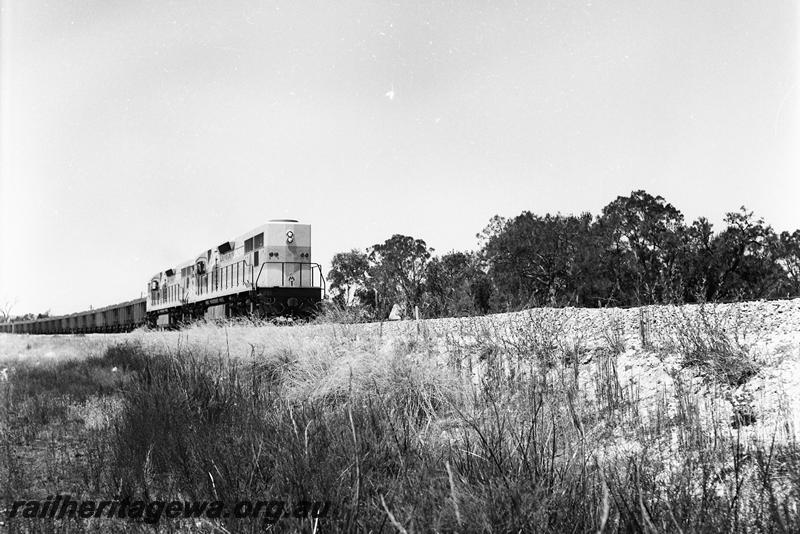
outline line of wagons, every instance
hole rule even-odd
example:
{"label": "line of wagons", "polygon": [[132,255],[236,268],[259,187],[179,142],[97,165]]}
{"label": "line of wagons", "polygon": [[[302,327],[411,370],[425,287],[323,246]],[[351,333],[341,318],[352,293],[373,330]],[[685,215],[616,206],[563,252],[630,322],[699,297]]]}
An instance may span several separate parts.
{"label": "line of wagons", "polygon": [[0,323],[0,332],[9,333],[42,334],[54,334],[101,333],[128,332],[144,324],[147,318],[146,299],[141,298],[102,308],[55,317],[12,322]]}

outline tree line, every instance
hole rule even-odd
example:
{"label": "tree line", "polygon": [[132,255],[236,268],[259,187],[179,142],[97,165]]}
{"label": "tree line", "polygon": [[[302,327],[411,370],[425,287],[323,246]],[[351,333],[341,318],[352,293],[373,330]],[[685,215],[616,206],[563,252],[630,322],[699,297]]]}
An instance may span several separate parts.
{"label": "tree line", "polygon": [[335,304],[356,308],[372,318],[385,318],[396,303],[410,316],[415,306],[424,317],[461,316],[505,311],[534,306],[563,306],[596,307],[768,299],[800,296],[800,230],[778,233],[743,207],[726,215],[723,230],[715,233],[709,220],[701,217],[687,225],[681,212],[663,198],[639,190],[611,201],[597,217],[587,212],[576,215],[537,215],[528,211],[509,219],[495,215],[478,235],[480,245],[477,251],[454,251],[437,257],[422,239],[397,234],[363,251],[355,250],[334,254],[328,278]]}

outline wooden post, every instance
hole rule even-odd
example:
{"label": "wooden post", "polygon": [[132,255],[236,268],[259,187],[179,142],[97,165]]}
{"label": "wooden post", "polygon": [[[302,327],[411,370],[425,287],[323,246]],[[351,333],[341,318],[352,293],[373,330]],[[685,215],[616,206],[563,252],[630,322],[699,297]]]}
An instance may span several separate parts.
{"label": "wooden post", "polygon": [[649,319],[646,315],[644,308],[640,307],[639,311],[640,327],[640,337],[641,343],[643,350],[650,350],[649,329]]}

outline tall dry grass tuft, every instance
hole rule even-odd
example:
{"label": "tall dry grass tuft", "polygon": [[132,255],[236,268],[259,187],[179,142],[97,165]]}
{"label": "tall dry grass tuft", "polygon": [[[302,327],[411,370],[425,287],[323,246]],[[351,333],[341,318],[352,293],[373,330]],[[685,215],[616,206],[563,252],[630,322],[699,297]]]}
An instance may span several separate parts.
{"label": "tall dry grass tuft", "polygon": [[604,318],[604,326],[601,334],[606,347],[612,354],[617,355],[621,354],[626,351],[627,345],[625,335],[625,328],[623,323],[619,316],[607,311]]}
{"label": "tall dry grass tuft", "polygon": [[760,366],[756,355],[752,349],[755,334],[751,319],[745,319],[736,307],[701,304],[691,309],[680,307],[674,308],[671,320],[668,324],[666,346],[680,354],[684,365],[697,368],[706,373],[712,378],[733,387],[740,386],[758,373]]}

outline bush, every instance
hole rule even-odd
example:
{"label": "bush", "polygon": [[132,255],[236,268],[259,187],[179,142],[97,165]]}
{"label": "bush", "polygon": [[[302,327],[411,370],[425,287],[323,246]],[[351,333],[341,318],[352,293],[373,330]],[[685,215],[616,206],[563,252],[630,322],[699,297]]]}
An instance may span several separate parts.
{"label": "bush", "polygon": [[735,308],[721,309],[716,306],[701,305],[697,306],[694,313],[690,313],[683,307],[678,309],[675,321],[671,327],[672,343],[681,355],[684,365],[698,368],[707,373],[714,379],[731,386],[738,387],[757,374],[760,367],[745,340],[748,334],[748,325],[743,323]]}

